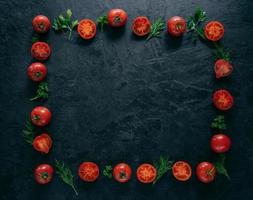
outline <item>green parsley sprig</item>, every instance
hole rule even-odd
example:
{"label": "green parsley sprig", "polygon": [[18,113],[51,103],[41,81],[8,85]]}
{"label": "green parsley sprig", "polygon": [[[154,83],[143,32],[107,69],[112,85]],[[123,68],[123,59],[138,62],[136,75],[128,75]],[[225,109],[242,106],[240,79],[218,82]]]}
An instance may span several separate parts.
{"label": "green parsley sprig", "polygon": [[168,171],[172,169],[173,161],[169,161],[169,159],[170,158],[161,156],[159,161],[157,162],[155,162],[153,163],[157,171],[157,175],[155,180],[153,181],[153,185],[154,184],[160,179],[164,176],[164,174],[168,172]]}
{"label": "green parsley sprig", "polygon": [[107,15],[102,15],[104,16],[100,16],[96,21],[98,25],[99,27],[100,25],[100,29],[102,33],[103,31],[104,25],[108,24],[108,20]]}
{"label": "green parsley sprig", "polygon": [[73,20],[73,21],[71,20],[72,16],[72,12],[69,8],[64,15],[62,14],[55,18],[53,23],[52,28],[56,31],[61,31],[68,30],[69,32],[69,34],[68,39],[70,40],[72,33],[73,29],[78,25],[78,20]]}
{"label": "green parsley sprig", "polygon": [[213,44],[215,48],[214,52],[213,52],[215,60],[222,59],[224,59],[230,62],[231,60],[230,52],[226,49],[216,42],[213,43]]}
{"label": "green parsley sprig", "polygon": [[32,101],[40,98],[47,99],[48,99],[48,95],[49,97],[48,92],[49,92],[48,88],[48,84],[45,82],[41,82],[38,86],[38,88],[36,92],[36,95],[32,98],[29,100]]}
{"label": "green parsley sprig", "polygon": [[34,126],[32,124],[30,120],[27,120],[25,123],[25,127],[22,131],[22,134],[24,138],[27,143],[32,144],[33,142],[33,141],[35,134]]}
{"label": "green parsley sprig", "polygon": [[68,184],[74,191],[77,196],[78,194],[78,193],[74,185],[74,177],[71,171],[68,167],[65,166],[64,162],[61,162],[57,160],[55,160],[55,164],[56,172],[60,177],[64,183]]}
{"label": "green parsley sprig", "polygon": [[110,165],[106,165],[103,170],[103,175],[106,177],[110,179],[112,178],[112,166]]}
{"label": "green parsley sprig", "polygon": [[219,154],[219,158],[217,162],[214,163],[216,169],[219,174],[226,176],[228,180],[230,180],[230,176],[229,176],[227,171],[225,167],[225,162],[226,158],[224,154]]}
{"label": "green parsley sprig", "polygon": [[166,25],[165,27],[165,22],[161,19],[163,18],[159,18],[155,21],[153,22],[155,23],[152,23],[150,32],[147,38],[147,40],[148,40],[155,37],[160,37],[161,32],[165,29]]}
{"label": "green parsley sprig", "polygon": [[224,115],[218,115],[218,116],[214,118],[212,123],[211,124],[211,128],[219,130],[226,130],[227,126],[226,128],[225,117]]}

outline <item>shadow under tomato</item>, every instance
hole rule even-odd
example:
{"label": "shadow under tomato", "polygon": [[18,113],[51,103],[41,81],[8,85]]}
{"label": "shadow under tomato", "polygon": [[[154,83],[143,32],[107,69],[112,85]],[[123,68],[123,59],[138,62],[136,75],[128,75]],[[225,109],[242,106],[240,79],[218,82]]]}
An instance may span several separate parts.
{"label": "shadow under tomato", "polygon": [[182,45],[183,37],[184,36],[176,37],[170,36],[167,32],[164,37],[164,40],[166,44],[166,47],[169,49],[177,49]]}
{"label": "shadow under tomato", "polygon": [[136,41],[142,41],[147,39],[148,35],[148,34],[145,36],[137,36],[136,34],[132,33],[130,37],[131,37],[131,40]]}
{"label": "shadow under tomato", "polygon": [[96,37],[96,35],[94,38],[86,40],[82,38],[78,35],[78,37],[76,37],[76,41],[78,45],[86,45],[84,46],[91,45],[93,43]]}
{"label": "shadow under tomato", "polygon": [[123,35],[126,29],[125,26],[121,27],[115,27],[105,26],[103,32],[109,40],[114,41],[121,38]]}

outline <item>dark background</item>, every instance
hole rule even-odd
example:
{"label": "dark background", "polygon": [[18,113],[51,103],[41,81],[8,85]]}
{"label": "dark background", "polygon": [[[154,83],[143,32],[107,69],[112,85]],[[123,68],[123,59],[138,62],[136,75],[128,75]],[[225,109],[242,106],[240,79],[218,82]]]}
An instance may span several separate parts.
{"label": "dark background", "polygon": [[[229,0],[225,1],[215,0],[196,1],[190,0],[101,0],[97,1],[79,0],[45,0],[41,1],[29,0],[0,0],[0,17],[1,22],[0,37],[0,93],[0,121],[1,199],[6,200],[46,200],[88,199],[93,200],[127,200],[170,199],[177,200],[230,199],[253,199],[252,181],[253,177],[253,117],[252,103],[253,99],[252,65],[253,61],[252,44],[253,0]],[[226,114],[228,128],[227,132],[233,140],[232,150],[227,154],[227,168],[231,177],[231,182],[221,175],[211,184],[205,185],[196,180],[195,174],[188,183],[176,182],[170,173],[154,186],[141,184],[133,177],[132,181],[124,185],[100,176],[99,180],[93,184],[82,183],[76,175],[79,164],[83,161],[91,160],[98,163],[100,167],[106,164],[115,164],[123,161],[129,163],[135,172],[136,167],[143,162],[151,162],[158,159],[160,155],[170,155],[173,160],[186,160],[195,168],[197,163],[205,160],[216,161],[216,155],[209,149],[209,141],[212,134],[210,123],[219,112],[213,108],[211,101],[212,92],[218,88],[228,88],[235,97],[235,106]],[[83,42],[75,32],[71,41],[67,40],[67,35],[54,33],[51,29],[47,39],[52,49],[52,56],[46,63],[49,73],[47,78],[50,89],[50,96],[47,102],[29,102],[29,98],[33,96],[36,86],[26,77],[26,68],[32,61],[30,54],[32,31],[31,21],[36,14],[45,14],[51,19],[71,8],[76,19],[88,18],[95,19],[110,9],[117,7],[123,8],[129,13],[129,21],[123,30],[112,30],[108,28],[102,33],[98,31],[96,38],[89,42]],[[152,21],[160,16],[167,20],[170,16],[179,15],[185,17],[192,15],[197,4],[207,11],[208,20],[218,20],[225,24],[225,36],[222,43],[232,51],[232,57],[234,72],[229,79],[222,81],[215,80],[213,72],[214,59],[207,45],[199,41],[194,45],[189,34],[180,39],[173,39],[164,32],[161,39],[153,39],[148,42],[137,38],[132,35],[130,28],[132,19],[139,15],[147,15]],[[35,105],[46,105],[52,111],[53,117],[51,124],[47,129],[53,138],[54,145],[49,155],[41,155],[25,143],[21,135],[24,123]],[[40,163],[52,163],[56,158],[63,161],[70,166],[75,175],[75,182],[80,195],[76,198],[73,191],[55,175],[51,184],[44,186],[37,185],[33,178],[33,169]]]}

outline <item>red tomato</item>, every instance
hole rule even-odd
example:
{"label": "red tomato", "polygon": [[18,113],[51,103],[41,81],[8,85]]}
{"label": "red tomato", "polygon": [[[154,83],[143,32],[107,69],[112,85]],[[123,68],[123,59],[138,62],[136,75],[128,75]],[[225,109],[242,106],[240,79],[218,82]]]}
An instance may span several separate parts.
{"label": "red tomato", "polygon": [[48,164],[42,164],[38,166],[37,166],[34,172],[34,176],[37,183],[41,184],[45,184],[49,183],[52,179],[53,173],[54,171],[52,166]]}
{"label": "red tomato", "polygon": [[202,162],[198,164],[196,169],[196,173],[197,177],[201,182],[205,183],[209,183],[213,181],[215,177],[216,173],[216,169],[214,165],[212,163],[206,162]]}
{"label": "red tomato", "polygon": [[38,60],[42,61],[47,60],[51,53],[51,49],[50,47],[47,43],[43,42],[37,42],[33,44],[31,49],[31,53],[32,57]]}
{"label": "red tomato", "polygon": [[220,133],[222,134],[217,134],[213,135],[213,137],[211,139],[210,145],[212,150],[217,153],[224,153],[228,151],[230,149],[231,145],[231,141],[230,137],[227,136],[227,135]]}
{"label": "red tomato", "polygon": [[143,16],[140,16],[135,18],[132,24],[132,31],[138,36],[144,36],[148,34],[149,34],[149,33],[151,29],[151,23],[149,19],[147,17]]}
{"label": "red tomato", "polygon": [[47,19],[49,18],[43,15],[37,15],[37,16],[33,18],[32,25],[35,32],[40,33],[45,33],[50,29],[51,25],[51,23],[49,19]]}
{"label": "red tomato", "polygon": [[178,161],[173,165],[172,170],[173,175],[177,180],[182,181],[186,181],[190,179],[192,174],[192,170],[190,165],[187,162],[183,161]]}
{"label": "red tomato", "polygon": [[124,183],[130,180],[131,178],[132,172],[131,168],[128,164],[122,163],[120,163],[116,165],[113,169],[113,175],[116,180],[121,183]]}
{"label": "red tomato", "polygon": [[213,102],[217,109],[219,109],[223,111],[229,110],[233,105],[234,102],[233,97],[227,90],[221,89],[219,90],[217,90],[213,95]]}
{"label": "red tomato", "polygon": [[224,35],[224,27],[220,22],[216,21],[211,21],[207,24],[206,25],[204,29],[205,36],[208,40],[213,41],[217,41],[221,39]]}
{"label": "red tomato", "polygon": [[40,152],[45,153],[47,154],[52,146],[52,140],[50,136],[46,133],[44,133],[36,137],[35,138],[33,141],[32,146],[33,144],[34,149]]}
{"label": "red tomato", "polygon": [[27,72],[28,76],[32,81],[39,82],[45,79],[45,78],[47,74],[47,69],[45,65],[39,62],[35,62],[33,63],[27,68]]}
{"label": "red tomato", "polygon": [[90,39],[95,37],[96,33],[96,25],[92,20],[88,19],[84,19],[80,21],[78,25],[77,30],[80,36],[84,39]]}
{"label": "red tomato", "polygon": [[31,118],[32,123],[37,126],[41,127],[45,126],[50,122],[51,118],[51,116],[52,116],[50,111],[45,107],[41,106],[36,106],[38,107],[35,107],[32,111],[30,116]]}
{"label": "red tomato", "polygon": [[170,35],[177,37],[183,35],[183,34],[186,30],[186,22],[184,18],[177,16],[175,16],[171,18],[167,21],[167,30]]}
{"label": "red tomato", "polygon": [[79,170],[78,172],[79,176],[83,181],[90,182],[94,182],[99,176],[99,168],[96,163],[90,162],[84,162],[79,166]]}
{"label": "red tomato", "polygon": [[108,24],[113,27],[117,27],[124,26],[126,23],[128,17],[126,12],[124,10],[120,9],[112,9],[108,12],[107,16]]}
{"label": "red tomato", "polygon": [[142,183],[148,184],[146,183],[152,183],[156,178],[157,172],[154,166],[150,164],[145,164],[147,163],[140,165],[137,169],[136,176],[137,174],[137,179]]}
{"label": "red tomato", "polygon": [[233,70],[233,66],[226,60],[222,59],[218,59],[215,63],[214,70],[215,70],[216,78],[220,78],[229,76],[232,72]]}

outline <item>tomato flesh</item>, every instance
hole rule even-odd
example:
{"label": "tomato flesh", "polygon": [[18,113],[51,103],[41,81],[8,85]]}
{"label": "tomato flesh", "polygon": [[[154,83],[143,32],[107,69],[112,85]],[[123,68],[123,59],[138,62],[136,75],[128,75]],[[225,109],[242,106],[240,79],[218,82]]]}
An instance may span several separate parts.
{"label": "tomato flesh", "polygon": [[90,162],[84,162],[79,166],[79,170],[78,172],[79,176],[83,181],[88,182],[93,182],[98,178],[99,174],[99,168],[96,163]]}
{"label": "tomato flesh", "polygon": [[213,95],[213,102],[216,108],[223,111],[229,110],[233,105],[234,102],[233,97],[227,90],[221,89],[222,90],[217,90]]}
{"label": "tomato flesh", "polygon": [[36,137],[35,138],[32,145],[33,145],[34,149],[42,153],[47,153],[45,154],[49,153],[49,151],[52,146],[52,140],[50,136],[46,133],[44,133]]}
{"label": "tomato flesh", "polygon": [[151,28],[151,24],[150,20],[146,17],[144,16],[140,16],[136,18],[135,18],[132,24],[132,29],[133,33],[137,35],[138,36],[144,36],[150,33]]}
{"label": "tomato flesh", "polygon": [[192,170],[190,166],[187,162],[183,161],[178,161],[175,163],[174,164],[172,168],[172,171],[175,178],[180,181],[185,181],[189,180],[192,174]]}
{"label": "tomato flesh", "polygon": [[88,19],[84,19],[80,21],[78,25],[77,30],[80,36],[84,39],[91,39],[95,37],[96,33],[96,25],[92,20]]}
{"label": "tomato flesh", "polygon": [[154,166],[150,164],[145,164],[147,163],[140,165],[137,169],[137,179],[142,183],[149,184],[147,183],[152,183],[156,178],[157,172]]}
{"label": "tomato flesh", "polygon": [[215,63],[214,70],[215,70],[216,78],[220,79],[218,78],[220,78],[229,76],[232,72],[233,70],[233,66],[226,60],[222,59],[218,59]]}
{"label": "tomato flesh", "polygon": [[213,41],[217,41],[221,39],[224,35],[224,27],[220,22],[216,21],[212,21],[210,22],[205,26],[204,30],[205,36],[208,40]]}
{"label": "tomato flesh", "polygon": [[31,53],[32,57],[38,60],[42,61],[47,60],[51,53],[51,50],[48,44],[44,42],[37,42],[33,44],[31,49]]}

